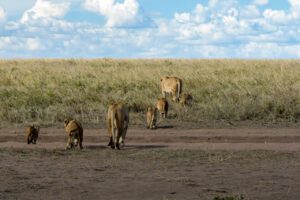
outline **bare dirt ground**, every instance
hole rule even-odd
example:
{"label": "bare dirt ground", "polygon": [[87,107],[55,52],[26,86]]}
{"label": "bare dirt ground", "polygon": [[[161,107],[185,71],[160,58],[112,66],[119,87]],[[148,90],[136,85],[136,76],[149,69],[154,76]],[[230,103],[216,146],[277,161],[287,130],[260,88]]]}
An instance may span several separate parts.
{"label": "bare dirt ground", "polygon": [[36,145],[26,145],[25,140],[24,130],[11,128],[0,129],[0,199],[126,199],[213,199],[217,196],[224,197],[239,195],[243,195],[245,199],[300,199],[300,130],[295,128],[278,128],[274,129],[254,128],[208,129],[177,129],[165,127],[155,130],[149,130],[141,128],[129,129],[126,141],[126,147],[119,151],[110,149],[105,145],[109,142],[105,129],[84,129],[84,151],[77,150],[65,151],[66,135],[63,129],[47,128],[42,128]]}

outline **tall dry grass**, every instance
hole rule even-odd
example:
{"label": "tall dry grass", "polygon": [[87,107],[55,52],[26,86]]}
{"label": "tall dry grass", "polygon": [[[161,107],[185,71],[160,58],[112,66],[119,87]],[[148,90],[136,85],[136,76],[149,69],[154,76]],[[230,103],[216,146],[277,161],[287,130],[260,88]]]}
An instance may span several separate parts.
{"label": "tall dry grass", "polygon": [[160,95],[160,77],[167,75],[180,77],[183,81],[183,91],[193,94],[194,100],[192,107],[186,110],[177,104],[171,103],[170,119],[196,122],[221,120],[236,121],[261,121],[273,123],[279,121],[297,122],[300,117],[300,60],[197,60],[165,59],[133,60],[102,59],[94,60],[70,60],[0,60],[0,117],[2,124],[30,123],[34,122],[51,125],[59,123],[66,117],[74,117],[85,123],[96,124],[103,124],[105,120],[105,114],[109,103],[114,100],[126,102],[129,106],[132,114],[131,124],[144,124],[144,111],[148,105],[153,104]]}

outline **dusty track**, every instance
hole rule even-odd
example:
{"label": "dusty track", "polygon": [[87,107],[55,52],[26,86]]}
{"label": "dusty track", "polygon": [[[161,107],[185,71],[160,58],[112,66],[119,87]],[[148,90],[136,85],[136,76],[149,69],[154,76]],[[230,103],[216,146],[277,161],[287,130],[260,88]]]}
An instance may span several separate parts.
{"label": "dusty track", "polygon": [[[244,128],[242,129],[189,129],[185,130],[181,129],[158,129],[154,130],[140,129],[129,129],[126,140],[127,148],[156,146],[158,148],[187,149],[216,150],[266,150],[289,151],[300,151],[300,129],[252,129]],[[40,137],[37,145],[29,145],[25,144],[24,129],[0,129],[0,147],[31,148],[38,148],[55,149],[64,148],[67,138],[63,129],[43,128],[40,132]],[[105,147],[108,141],[108,137],[105,129],[84,129],[84,142],[85,148],[91,148],[99,146]]]}
{"label": "dusty track", "polygon": [[298,129],[159,129],[155,130],[137,129],[129,129],[125,147],[122,151],[112,150],[106,146],[108,140],[105,129],[85,129],[84,136],[84,151],[64,151],[67,138],[63,129],[43,128],[40,133],[40,137],[36,145],[29,145],[25,143],[24,129],[0,129],[0,199],[65,199],[70,200],[90,199],[157,200],[170,200],[181,199],[194,200],[199,199],[212,200],[217,196],[228,197],[241,194],[247,199],[298,200],[300,196],[300,134]]}

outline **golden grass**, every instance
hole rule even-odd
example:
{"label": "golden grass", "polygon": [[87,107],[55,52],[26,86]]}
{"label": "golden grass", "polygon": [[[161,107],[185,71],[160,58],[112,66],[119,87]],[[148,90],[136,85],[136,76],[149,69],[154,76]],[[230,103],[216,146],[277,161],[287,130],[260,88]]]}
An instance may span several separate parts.
{"label": "golden grass", "polygon": [[195,122],[217,120],[242,121],[246,120],[271,122],[282,121],[294,122],[300,119],[300,60],[195,60],[173,59],[120,60],[116,59],[76,60],[0,60],[0,118],[3,123],[24,123],[35,122],[43,124],[53,124],[60,123],[66,117],[74,117],[85,123],[97,124],[104,123],[108,103],[113,100],[122,101],[129,105],[132,115],[131,124],[144,124],[144,111],[148,105],[154,104],[157,98],[161,96],[160,87],[160,77],[167,75],[180,77],[183,81],[183,92],[191,93],[194,98],[193,106],[186,112],[179,104],[171,103],[170,118]]}

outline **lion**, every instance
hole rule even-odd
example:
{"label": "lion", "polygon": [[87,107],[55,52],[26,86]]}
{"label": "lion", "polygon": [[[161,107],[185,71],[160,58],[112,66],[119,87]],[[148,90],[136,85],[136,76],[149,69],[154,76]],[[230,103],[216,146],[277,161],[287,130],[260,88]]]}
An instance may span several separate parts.
{"label": "lion", "polygon": [[80,149],[84,148],[83,147],[82,145],[83,139],[83,128],[81,124],[81,123],[76,120],[72,119],[65,119],[64,122],[64,126],[66,133],[67,131],[68,136],[68,140],[67,144],[66,149],[72,149],[76,147],[77,147]]}
{"label": "lion", "polygon": [[109,105],[107,116],[107,120],[108,132],[110,139],[108,146],[120,150],[120,142],[124,147],[125,145],[125,139],[129,123],[129,114],[128,109],[124,104],[120,103],[114,103]]}
{"label": "lion", "polygon": [[166,76],[161,78],[161,88],[162,94],[164,98],[166,97],[166,93],[171,93],[173,101],[177,102],[179,101],[179,97],[182,91],[182,80],[176,77],[170,77]]}
{"label": "lion", "polygon": [[181,105],[185,107],[187,106],[191,106],[192,100],[193,102],[193,98],[190,94],[184,93],[186,94],[181,95],[180,100]]}
{"label": "lion", "polygon": [[154,129],[156,128],[157,114],[157,108],[153,107],[154,106],[149,106],[147,110],[147,115],[146,113],[147,121],[147,128]]}
{"label": "lion", "polygon": [[25,133],[26,131],[26,136],[27,144],[36,144],[37,139],[38,139],[40,127],[38,126],[32,126],[34,125],[27,127]]}
{"label": "lion", "polygon": [[156,106],[157,109],[160,113],[162,117],[167,118],[168,108],[169,107],[168,102],[166,99],[167,98],[158,98]]}

